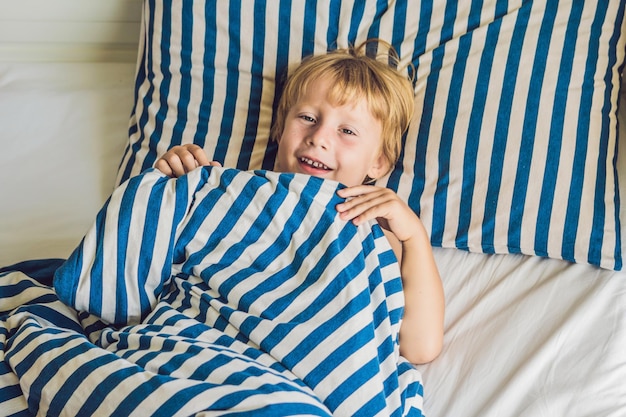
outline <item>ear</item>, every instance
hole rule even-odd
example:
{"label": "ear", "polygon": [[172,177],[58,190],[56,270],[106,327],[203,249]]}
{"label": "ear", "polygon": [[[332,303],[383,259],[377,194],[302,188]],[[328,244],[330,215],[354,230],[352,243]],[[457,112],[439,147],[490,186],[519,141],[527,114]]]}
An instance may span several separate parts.
{"label": "ear", "polygon": [[388,173],[391,167],[390,163],[386,157],[385,157],[381,151],[368,171],[367,176],[373,179],[377,179],[383,176]]}

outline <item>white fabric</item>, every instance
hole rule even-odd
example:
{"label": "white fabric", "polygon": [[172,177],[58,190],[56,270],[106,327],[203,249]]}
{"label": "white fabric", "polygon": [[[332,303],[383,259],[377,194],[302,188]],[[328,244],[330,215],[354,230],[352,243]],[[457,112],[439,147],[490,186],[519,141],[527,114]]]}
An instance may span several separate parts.
{"label": "white fabric", "polygon": [[421,367],[425,390],[424,412],[427,416],[500,417],[527,415],[537,417],[626,416],[626,277],[626,273],[608,271],[589,266],[520,255],[490,255],[465,253],[451,249],[437,249],[435,253],[443,278],[447,304],[444,349],[440,357],[428,365]]}

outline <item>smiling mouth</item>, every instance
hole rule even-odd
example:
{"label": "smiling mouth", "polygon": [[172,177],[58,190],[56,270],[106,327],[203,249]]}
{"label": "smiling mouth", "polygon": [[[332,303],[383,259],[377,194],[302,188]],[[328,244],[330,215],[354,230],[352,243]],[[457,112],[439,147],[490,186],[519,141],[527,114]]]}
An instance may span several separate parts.
{"label": "smiling mouth", "polygon": [[304,157],[300,157],[299,160],[303,163],[316,169],[320,169],[328,171],[332,169],[318,161],[315,161],[309,158]]}

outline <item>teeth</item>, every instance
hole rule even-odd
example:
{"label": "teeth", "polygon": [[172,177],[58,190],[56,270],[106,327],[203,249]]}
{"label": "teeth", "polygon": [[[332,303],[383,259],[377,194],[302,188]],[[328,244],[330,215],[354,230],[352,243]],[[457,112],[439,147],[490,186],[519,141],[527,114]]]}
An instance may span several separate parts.
{"label": "teeth", "polygon": [[327,166],[319,162],[315,161],[312,160],[308,158],[303,157],[299,159],[301,160],[301,161],[315,168],[320,169],[329,170],[331,169]]}

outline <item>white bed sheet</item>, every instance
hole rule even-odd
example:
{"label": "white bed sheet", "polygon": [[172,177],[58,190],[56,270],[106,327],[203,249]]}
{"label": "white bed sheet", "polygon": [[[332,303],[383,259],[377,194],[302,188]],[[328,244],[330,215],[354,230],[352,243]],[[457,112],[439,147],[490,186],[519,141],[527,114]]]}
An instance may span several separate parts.
{"label": "white bed sheet", "polygon": [[[426,412],[429,417],[457,416],[626,416],[626,273],[601,270],[594,267],[519,255],[483,255],[448,249],[434,249],[445,285],[447,307],[444,351],[433,363],[420,367],[424,375]],[[4,172],[0,179],[0,265],[36,258],[67,257],[93,221],[95,215],[112,190],[116,172],[127,137],[127,129],[132,100],[134,63],[0,63],[0,163]],[[619,177],[624,178],[626,169],[622,169]]]}
{"label": "white bed sheet", "polygon": [[3,173],[0,178],[0,266],[28,259],[55,257],[67,258],[93,221],[95,215],[112,190],[117,170],[128,136],[128,123],[133,97],[134,63],[64,62],[26,62],[22,63],[0,63],[0,163]]}
{"label": "white bed sheet", "polygon": [[446,297],[446,326],[443,352],[433,363],[419,368],[423,371],[425,390],[425,411],[429,417],[458,416],[469,417],[542,416],[547,417],[626,416],[626,273],[598,269],[587,265],[576,265],[563,261],[516,255],[494,255],[472,254],[450,249],[436,249],[435,254],[441,269]]}

